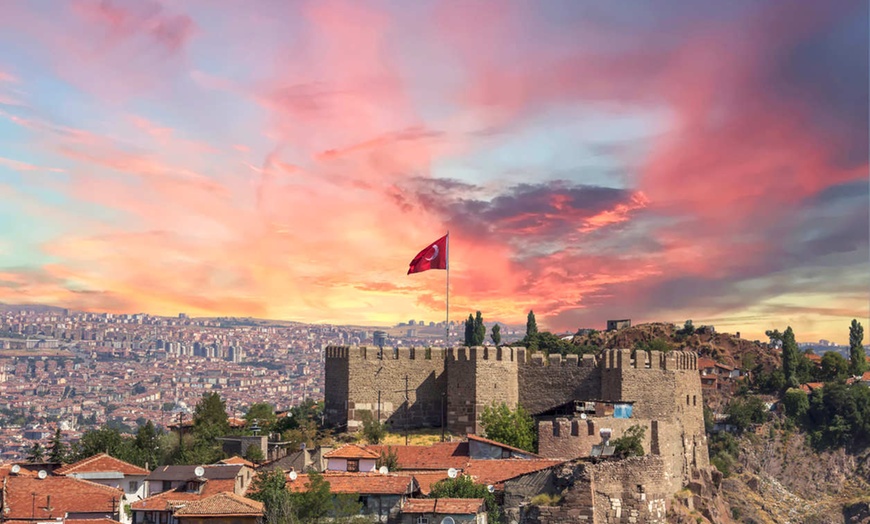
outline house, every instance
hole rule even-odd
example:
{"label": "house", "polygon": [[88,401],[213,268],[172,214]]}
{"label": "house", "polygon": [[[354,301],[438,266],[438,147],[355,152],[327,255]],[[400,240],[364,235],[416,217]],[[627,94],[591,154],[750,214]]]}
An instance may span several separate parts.
{"label": "house", "polygon": [[[146,486],[146,493],[148,497],[167,491],[203,493],[207,492],[211,494],[223,491],[243,494],[251,482],[253,474],[252,469],[240,464],[215,464],[211,465],[199,466],[179,465],[158,467],[145,478]],[[202,475],[197,475],[197,470],[202,467]]]}
{"label": "house", "polygon": [[355,444],[348,444],[329,452],[324,455],[327,460],[327,471],[360,472],[374,472],[377,468],[376,463],[380,456],[379,453]]}
{"label": "house", "polygon": [[438,524],[444,522],[448,517],[456,524],[487,524],[487,513],[484,499],[464,499],[442,498],[438,499],[410,499],[401,510],[401,524]]}
{"label": "house", "polygon": [[174,513],[174,518],[181,524],[257,524],[264,514],[264,504],[235,494],[223,492],[198,500],[192,501],[180,506]]}
{"label": "house", "polygon": [[[125,502],[132,503],[145,497],[145,479],[149,474],[148,470],[113,457],[105,453],[101,453],[61,467],[54,471],[54,475],[63,475],[88,480],[95,483],[122,489],[125,493]],[[126,513],[123,512],[121,522],[127,522]]]}
{"label": "house", "polygon": [[116,488],[72,477],[62,476],[47,476],[43,478],[35,476],[11,474],[4,479],[2,503],[0,514],[0,521],[50,521],[59,519],[76,520],[110,519],[118,521],[124,492]]}
{"label": "house", "polygon": [[[402,508],[411,496],[418,492],[418,486],[413,476],[392,474],[367,473],[327,472],[322,474],[323,479],[330,483],[330,491],[334,494],[350,494],[357,495],[362,506],[361,514],[369,516],[379,522],[392,522],[396,520]],[[306,492],[309,488],[310,479],[308,474],[292,474],[287,477],[286,488],[292,492]]]}
{"label": "house", "polygon": [[317,472],[322,472],[326,470],[327,466],[327,460],[324,456],[335,448],[327,446],[319,446],[312,449],[303,449],[290,453],[283,457],[261,465],[257,470],[271,470],[279,468],[285,471],[295,470],[304,472],[312,469]]}

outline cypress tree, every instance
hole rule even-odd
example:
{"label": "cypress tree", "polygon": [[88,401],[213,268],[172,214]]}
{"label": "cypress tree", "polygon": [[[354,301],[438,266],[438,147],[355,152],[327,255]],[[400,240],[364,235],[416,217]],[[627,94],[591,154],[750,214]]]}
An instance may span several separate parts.
{"label": "cypress tree", "polygon": [[481,311],[477,311],[475,316],[473,325],[474,331],[474,345],[479,346],[483,345],[485,341],[486,332],[486,328],[483,322]]}
{"label": "cypress tree", "polygon": [[783,334],[782,359],[783,371],[786,381],[788,387],[798,387],[797,371],[799,356],[798,348],[792,328],[789,326]]}
{"label": "cypress tree", "polygon": [[850,346],[850,372],[854,375],[863,375],[867,368],[866,354],[863,347],[863,326],[855,319],[853,319],[850,326],[850,334],[849,338]]}
{"label": "cypress tree", "polygon": [[464,345],[469,347],[474,345],[474,337],[475,333],[474,328],[474,317],[470,313],[468,318],[465,322],[465,340]]}

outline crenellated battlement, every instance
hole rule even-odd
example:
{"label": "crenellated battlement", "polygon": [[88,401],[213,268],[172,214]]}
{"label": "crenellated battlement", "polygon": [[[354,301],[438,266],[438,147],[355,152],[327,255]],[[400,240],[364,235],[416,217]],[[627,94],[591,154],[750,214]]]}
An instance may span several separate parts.
{"label": "crenellated battlement", "polygon": [[541,353],[533,353],[527,357],[527,348],[515,348],[518,362],[527,366],[560,366],[587,367],[592,368],[598,365],[597,358],[593,355],[580,355],[572,354],[564,356],[557,354],[553,354],[545,356]]}
{"label": "crenellated battlement", "polygon": [[376,346],[328,346],[325,350],[325,359],[334,359],[383,360],[444,360],[448,357],[446,350],[442,348],[418,348],[414,347],[404,348],[383,348]]}
{"label": "crenellated battlement", "polygon": [[446,350],[447,360],[452,361],[477,361],[481,360],[502,361],[514,362],[516,358],[515,348],[508,347],[476,346],[474,347],[466,347],[450,348]]}
{"label": "crenellated battlement", "polygon": [[647,369],[676,371],[677,370],[690,370],[697,371],[697,354],[693,352],[681,351],[673,351],[666,353],[655,351],[637,351],[634,359],[632,357],[632,349],[609,349],[602,352],[602,369],[608,370],[627,369]]}

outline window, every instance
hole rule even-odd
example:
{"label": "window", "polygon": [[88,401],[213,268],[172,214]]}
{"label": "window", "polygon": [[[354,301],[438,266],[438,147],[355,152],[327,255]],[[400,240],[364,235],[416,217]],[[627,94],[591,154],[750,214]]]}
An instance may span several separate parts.
{"label": "window", "polygon": [[350,472],[359,472],[359,460],[357,459],[348,459],[347,462],[347,471]]}
{"label": "window", "polygon": [[138,481],[130,481],[129,484],[129,491],[130,493],[134,493],[138,490],[139,486],[139,485]]}
{"label": "window", "polygon": [[416,518],[415,524],[429,524],[429,518],[425,516],[420,516]]}
{"label": "window", "polygon": [[167,480],[164,480],[162,483],[162,491],[167,491],[172,488],[172,482]]}

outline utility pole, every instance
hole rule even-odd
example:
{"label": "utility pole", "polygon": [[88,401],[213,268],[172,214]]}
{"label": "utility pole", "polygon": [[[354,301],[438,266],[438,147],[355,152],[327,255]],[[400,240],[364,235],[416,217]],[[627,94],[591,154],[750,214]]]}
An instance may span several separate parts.
{"label": "utility pole", "polygon": [[183,412],[179,411],[178,416],[179,441],[179,447],[180,451],[183,451],[183,416],[184,416]]}
{"label": "utility pole", "polygon": [[409,391],[409,379],[406,373],[405,380],[405,404],[406,408],[405,431],[405,445],[408,446],[409,444],[409,430],[410,414]]}
{"label": "utility pole", "polygon": [[378,399],[377,410],[378,422],[380,425],[381,419],[381,390],[378,390]]}
{"label": "utility pole", "polygon": [[445,442],[445,401],[446,393],[442,392],[441,397],[441,442]]}

